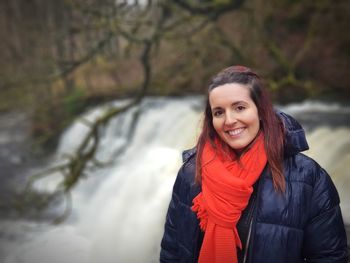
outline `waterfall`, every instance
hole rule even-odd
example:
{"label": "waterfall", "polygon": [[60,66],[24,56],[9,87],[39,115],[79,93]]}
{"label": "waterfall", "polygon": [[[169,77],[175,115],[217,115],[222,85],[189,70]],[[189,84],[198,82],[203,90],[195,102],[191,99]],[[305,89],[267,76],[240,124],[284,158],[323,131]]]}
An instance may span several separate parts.
{"label": "waterfall", "polygon": [[[1,225],[6,233],[6,248],[5,263],[77,263],[106,263],[119,262],[137,263],[158,262],[162,234],[166,210],[169,202],[173,184],[178,170],[181,165],[181,151],[193,147],[200,129],[200,113],[203,109],[203,97],[189,97],[187,98],[146,98],[140,107],[140,116],[136,126],[131,126],[133,116],[137,108],[132,109],[112,120],[101,132],[101,144],[97,154],[98,159],[107,163],[106,167],[88,172],[86,179],[80,181],[72,193],[73,210],[66,222],[57,226],[35,222],[19,221],[15,223],[2,220]],[[349,187],[350,179],[346,169],[350,159],[349,123],[333,127],[315,124],[307,126],[307,135],[311,149],[306,153],[318,161],[332,176],[341,195],[343,213],[345,221],[350,224],[349,196],[344,189]],[[57,152],[54,157],[53,163],[75,149],[88,129],[86,125],[78,119],[62,136]],[[322,104],[315,108],[313,104],[304,103],[298,107],[293,106],[282,108],[287,112],[299,116],[302,123],[312,123],[302,118],[311,110],[318,117],[326,105]],[[35,187],[43,191],[51,191],[61,178],[57,175],[38,182]],[[106,107],[100,107],[86,113],[82,118],[92,120],[100,116]],[[335,113],[350,115],[346,108],[339,106],[332,106]],[[121,156],[116,155],[117,151],[127,145],[126,149]],[[132,127],[131,132],[127,127]]]}
{"label": "waterfall", "polygon": [[[62,263],[85,262],[89,263],[128,262],[157,262],[159,253],[165,215],[175,177],[181,163],[181,151],[194,145],[199,126],[199,110],[202,106],[202,100],[197,97],[181,99],[146,99],[140,107],[141,116],[133,131],[128,130],[136,107],[132,109],[111,121],[107,127],[102,131],[101,146],[97,154],[99,160],[105,161],[127,143],[127,150],[111,164],[99,170],[89,173],[87,179],[81,181],[73,192],[73,211],[66,223],[58,226],[45,225],[29,226],[24,223],[15,227],[19,233],[19,227],[30,233],[25,237],[21,244],[15,244],[5,262],[10,263]],[[79,144],[88,129],[84,123],[78,120],[63,135],[56,154],[56,158],[72,152]],[[35,187],[42,190],[51,191],[59,181],[59,176],[54,176],[38,182]],[[87,120],[92,120],[96,118],[103,112],[104,108],[98,108],[81,117]],[[131,139],[129,136],[130,132],[134,134]],[[11,225],[8,221],[7,228]]]}

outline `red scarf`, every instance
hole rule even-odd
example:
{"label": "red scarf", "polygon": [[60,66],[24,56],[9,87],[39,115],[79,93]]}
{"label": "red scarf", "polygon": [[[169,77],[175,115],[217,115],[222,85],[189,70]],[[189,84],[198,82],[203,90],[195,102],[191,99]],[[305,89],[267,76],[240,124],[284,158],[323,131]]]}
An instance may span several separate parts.
{"label": "red scarf", "polygon": [[205,233],[198,261],[200,263],[237,263],[237,254],[236,247],[242,248],[241,241],[236,226],[242,212],[246,208],[253,189],[253,185],[257,180],[266,165],[267,159],[264,146],[263,134],[259,134],[254,143],[248,151],[241,156],[239,161],[225,159],[220,146],[217,144],[218,151],[214,150],[210,143],[207,142],[204,147],[202,157],[202,192],[197,195],[193,200],[192,210],[197,213],[200,223],[200,227]]}

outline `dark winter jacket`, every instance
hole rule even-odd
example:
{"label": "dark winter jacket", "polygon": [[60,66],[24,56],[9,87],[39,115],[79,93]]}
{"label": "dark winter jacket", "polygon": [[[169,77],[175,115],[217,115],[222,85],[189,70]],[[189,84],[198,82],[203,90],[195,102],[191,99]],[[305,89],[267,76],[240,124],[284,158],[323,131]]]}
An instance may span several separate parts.
{"label": "dark winter jacket", "polygon": [[[286,148],[284,164],[284,173],[286,181],[286,191],[284,195],[275,191],[268,167],[262,173],[253,193],[254,199],[243,212],[238,225],[248,225],[247,235],[243,237],[246,249],[240,255],[240,262],[253,263],[288,263],[309,262],[326,263],[347,262],[347,241],[339,203],[339,197],[337,191],[328,174],[312,159],[300,153],[308,148],[303,129],[294,119],[284,113],[278,112],[286,127]],[[195,149],[183,153],[184,162],[178,174],[173,190],[172,198],[167,212],[164,235],[161,244],[160,262],[168,263],[173,262],[189,263],[197,262],[203,236],[195,213],[191,211],[192,200],[200,191],[200,187],[194,183],[195,165]]]}

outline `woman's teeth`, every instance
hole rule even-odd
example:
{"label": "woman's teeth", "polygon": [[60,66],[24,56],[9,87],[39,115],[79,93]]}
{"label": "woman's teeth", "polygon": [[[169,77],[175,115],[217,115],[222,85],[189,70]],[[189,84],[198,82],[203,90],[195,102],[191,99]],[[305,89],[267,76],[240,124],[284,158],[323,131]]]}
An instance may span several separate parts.
{"label": "woman's teeth", "polygon": [[232,136],[240,134],[244,129],[245,128],[241,128],[237,129],[228,131],[228,134]]}

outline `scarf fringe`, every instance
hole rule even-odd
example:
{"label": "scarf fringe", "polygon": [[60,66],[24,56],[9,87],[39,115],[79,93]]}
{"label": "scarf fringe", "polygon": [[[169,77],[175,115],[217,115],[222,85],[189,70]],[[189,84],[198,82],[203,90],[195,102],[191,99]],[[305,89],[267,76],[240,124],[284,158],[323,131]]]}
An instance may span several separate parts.
{"label": "scarf fringe", "polygon": [[[192,211],[196,213],[197,217],[199,220],[200,229],[201,229],[204,233],[206,229],[208,224],[208,214],[205,208],[204,209],[204,204],[202,196],[202,194],[200,194],[194,198],[193,201],[193,206],[191,207]],[[233,228],[236,246],[241,249],[242,249],[242,244],[236,227],[234,228]]]}
{"label": "scarf fringe", "polygon": [[192,211],[196,213],[198,218],[200,222],[200,227],[203,232],[205,231],[208,223],[208,214],[203,203],[202,192],[193,199],[193,206],[191,207]]}

